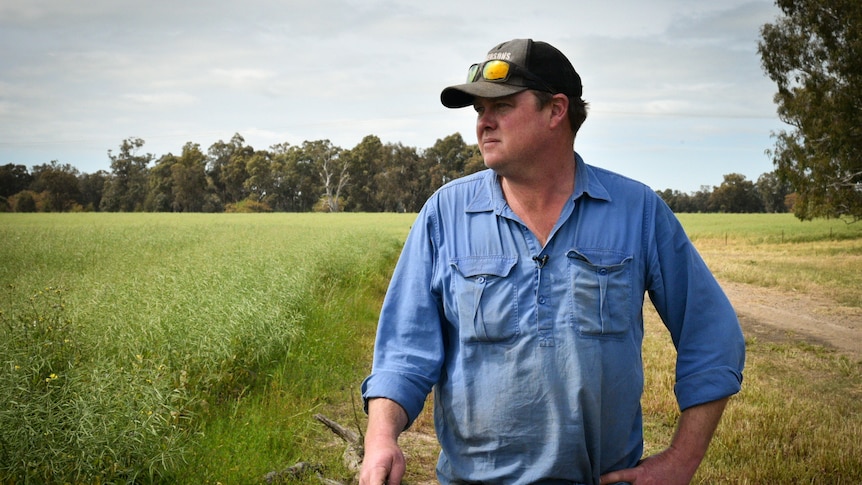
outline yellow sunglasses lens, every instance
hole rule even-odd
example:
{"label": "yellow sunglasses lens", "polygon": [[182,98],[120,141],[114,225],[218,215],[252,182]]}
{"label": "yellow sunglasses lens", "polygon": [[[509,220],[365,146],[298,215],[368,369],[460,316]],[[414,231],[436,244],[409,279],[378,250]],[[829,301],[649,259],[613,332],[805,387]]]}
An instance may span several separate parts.
{"label": "yellow sunglasses lens", "polygon": [[508,82],[511,75],[516,75],[524,80],[517,85],[552,93],[558,92],[549,87],[547,83],[537,76],[515,64],[511,64],[507,61],[503,60],[490,60],[483,63],[472,64],[468,71],[467,83],[474,83],[481,79],[491,82]]}
{"label": "yellow sunglasses lens", "polygon": [[492,81],[504,80],[508,78],[510,65],[506,62],[500,61],[489,61],[484,65],[483,72],[483,77],[485,80]]}
{"label": "yellow sunglasses lens", "polygon": [[473,64],[468,71],[467,83],[477,82],[481,71],[481,78],[487,81],[506,81],[509,76],[511,68],[510,64],[507,61],[494,60],[481,64]]}

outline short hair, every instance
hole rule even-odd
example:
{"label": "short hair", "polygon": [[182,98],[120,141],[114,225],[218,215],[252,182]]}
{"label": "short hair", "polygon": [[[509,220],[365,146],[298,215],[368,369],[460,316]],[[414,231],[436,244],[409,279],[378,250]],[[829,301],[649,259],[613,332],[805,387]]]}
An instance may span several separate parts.
{"label": "short hair", "polygon": [[[579,97],[567,96],[569,102],[568,113],[568,118],[574,135],[576,135],[582,125],[587,117],[588,103]],[[538,102],[540,108],[547,106],[553,98],[554,94],[549,92],[536,90],[532,90]]]}

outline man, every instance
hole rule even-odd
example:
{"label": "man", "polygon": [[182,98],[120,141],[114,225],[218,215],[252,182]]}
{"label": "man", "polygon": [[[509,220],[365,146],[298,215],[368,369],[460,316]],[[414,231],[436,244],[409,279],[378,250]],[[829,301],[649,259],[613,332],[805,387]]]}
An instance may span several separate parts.
{"label": "man", "polygon": [[[406,465],[397,437],[416,418],[433,386],[435,428],[442,448],[436,472],[441,483],[574,484],[620,483],[673,485],[689,483],[705,453],[729,396],[740,390],[745,346],[734,310],[667,206],[647,186],[587,164],[573,150],[575,136],[586,115],[580,77],[563,54],[547,43],[518,38],[491,49],[485,61],[470,68],[467,83],[444,89],[441,103],[450,108],[473,106],[477,113],[476,133],[487,170],[449,183],[428,199],[407,239],[381,311],[372,372],[362,385],[369,418],[360,484],[400,483]],[[641,397],[643,386],[641,347],[643,336],[642,305],[647,292],[669,330],[678,352],[675,394],[682,412],[675,437],[667,451],[643,460]]]}

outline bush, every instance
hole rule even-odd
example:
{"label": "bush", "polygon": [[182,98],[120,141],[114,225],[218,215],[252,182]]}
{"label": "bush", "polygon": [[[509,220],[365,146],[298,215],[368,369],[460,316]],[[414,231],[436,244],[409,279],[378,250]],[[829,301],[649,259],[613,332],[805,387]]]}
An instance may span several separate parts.
{"label": "bush", "polygon": [[224,209],[226,213],[264,213],[273,212],[273,210],[267,203],[258,201],[251,199],[245,199],[236,203],[227,204]]}
{"label": "bush", "polygon": [[27,190],[28,191],[23,191],[10,197],[8,201],[13,212],[21,212],[30,213],[39,211],[41,203],[41,199],[40,195],[34,192]]}

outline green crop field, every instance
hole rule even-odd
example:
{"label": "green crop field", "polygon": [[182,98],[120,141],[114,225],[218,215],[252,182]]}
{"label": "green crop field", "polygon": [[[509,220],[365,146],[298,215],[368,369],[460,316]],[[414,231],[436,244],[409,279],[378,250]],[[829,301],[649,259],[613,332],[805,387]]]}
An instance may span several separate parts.
{"label": "green crop field", "polygon": [[680,219],[687,232],[715,274],[720,279],[829,297],[844,305],[862,308],[862,223],[847,224],[839,220],[819,220],[802,223],[789,214],[681,214]]}
{"label": "green crop field", "polygon": [[[379,292],[414,216],[330,215],[1,214],[0,219],[0,329],[0,403],[0,482],[72,483],[152,481],[198,483],[257,478],[264,466],[279,469],[305,452],[307,434],[294,437],[281,424],[292,415],[308,420],[307,411],[333,397],[331,390],[356,384],[369,369],[356,363],[369,355],[369,340],[374,331],[373,307],[357,317],[350,312],[378,299],[371,291]],[[248,448],[223,433],[235,432],[233,421],[225,432],[215,428],[228,411],[239,417],[238,405],[249,395],[262,396],[281,379],[289,381],[272,393],[287,395],[271,418],[277,421],[246,437],[265,441],[253,456],[221,456],[221,450]],[[361,305],[344,299],[362,299]]]}
{"label": "green crop field", "polygon": [[[262,483],[263,474],[301,462],[317,463],[325,476],[346,481],[351,473],[340,463],[344,445],[311,417],[320,412],[352,427],[365,428],[357,388],[369,370],[377,311],[391,270],[414,214],[0,214],[0,437],[0,483]],[[803,483],[862,484],[862,364],[813,344],[748,341],[749,355],[743,392],[733,399],[695,483]],[[683,225],[720,279],[826,296],[848,307],[862,307],[862,225],[831,221],[798,222],[789,215],[682,215]],[[647,449],[656,451],[669,441],[678,413],[673,396],[673,351],[656,317],[647,311],[645,420]],[[432,477],[435,449],[411,451],[408,480],[414,483]],[[430,419],[424,415],[415,430],[430,432]],[[290,483],[319,483],[313,473]]]}

